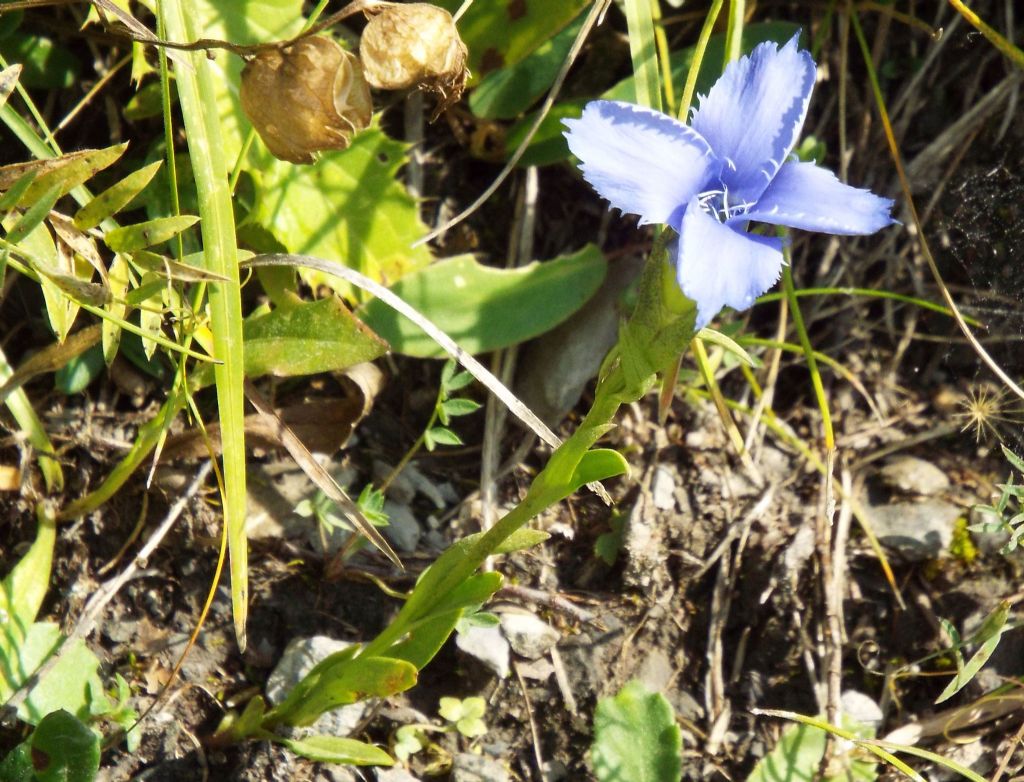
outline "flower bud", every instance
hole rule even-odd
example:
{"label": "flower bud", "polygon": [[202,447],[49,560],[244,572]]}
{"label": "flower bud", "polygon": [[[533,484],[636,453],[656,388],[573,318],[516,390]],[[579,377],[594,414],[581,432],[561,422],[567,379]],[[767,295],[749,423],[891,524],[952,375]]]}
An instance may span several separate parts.
{"label": "flower bud", "polygon": [[352,135],[368,126],[372,113],[372,100],[357,57],[326,36],[305,37],[284,48],[259,52],[245,67],[242,73],[240,96],[243,109],[268,149],[277,158],[299,164],[313,163],[317,151],[348,148]]}
{"label": "flower bud", "polygon": [[375,88],[397,90],[413,87],[436,93],[440,96],[439,112],[460,99],[468,74],[465,64],[468,50],[459,35],[451,15],[447,10],[427,3],[410,3],[389,6],[370,19],[363,32],[360,43],[360,55],[367,81]]}

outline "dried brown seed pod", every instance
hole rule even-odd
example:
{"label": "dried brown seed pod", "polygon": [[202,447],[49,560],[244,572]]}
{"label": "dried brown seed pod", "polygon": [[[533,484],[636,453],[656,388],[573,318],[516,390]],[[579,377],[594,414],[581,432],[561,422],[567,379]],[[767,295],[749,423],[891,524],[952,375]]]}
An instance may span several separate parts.
{"label": "dried brown seed pod", "polygon": [[360,55],[367,80],[374,88],[396,90],[417,86],[421,89],[436,93],[440,99],[438,114],[461,97],[468,75],[466,64],[467,50],[459,35],[451,14],[446,10],[427,3],[410,3],[387,7],[369,20],[361,36]]}
{"label": "dried brown seed pod", "polygon": [[242,74],[240,94],[243,109],[271,153],[277,158],[299,164],[313,163],[317,151],[347,148],[354,134],[368,125],[372,114],[372,100],[358,58],[328,37],[310,36],[284,48],[260,52],[245,67]]}

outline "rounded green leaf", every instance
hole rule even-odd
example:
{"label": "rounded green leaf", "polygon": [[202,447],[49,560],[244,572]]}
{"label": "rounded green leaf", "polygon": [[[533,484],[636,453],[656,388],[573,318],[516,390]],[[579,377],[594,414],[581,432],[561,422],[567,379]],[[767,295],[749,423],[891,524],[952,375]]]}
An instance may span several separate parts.
{"label": "rounded green leaf", "polygon": [[595,713],[592,755],[595,775],[599,782],[677,782],[681,777],[681,735],[670,704],[662,695],[648,692],[640,682],[630,682],[615,697],[600,699]]}
{"label": "rounded green leaf", "polygon": [[100,758],[100,737],[68,711],[60,710],[47,715],[41,720],[32,737],[31,754],[36,779],[40,782],[92,782],[99,768]]}

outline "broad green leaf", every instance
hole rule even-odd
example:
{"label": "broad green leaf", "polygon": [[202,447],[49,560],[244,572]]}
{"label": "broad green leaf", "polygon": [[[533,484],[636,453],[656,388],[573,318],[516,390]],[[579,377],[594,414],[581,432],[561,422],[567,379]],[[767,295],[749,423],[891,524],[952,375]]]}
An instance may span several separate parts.
{"label": "broad green leaf", "polygon": [[[558,102],[545,117],[526,150],[518,163],[519,167],[551,165],[568,159],[570,153],[564,134],[566,128],[562,122],[566,119],[579,119],[587,102],[585,98]],[[536,114],[530,114],[513,124],[506,133],[505,150],[506,157],[510,157],[518,148],[536,120]]]}
{"label": "broad green leaf", "polygon": [[[458,24],[460,34],[469,49],[468,66],[474,78],[480,79],[491,72],[517,63],[569,24],[589,2],[584,0],[491,0],[475,3],[468,8]],[[462,4],[462,0],[436,0],[435,4],[455,13]]]}
{"label": "broad green leaf", "polygon": [[105,365],[103,357],[102,346],[98,344],[69,359],[67,364],[56,371],[54,378],[55,387],[61,393],[67,395],[73,395],[84,391],[101,372]]}
{"label": "broad green leaf", "polygon": [[406,660],[418,670],[422,670],[436,655],[455,629],[462,613],[459,609],[418,622],[407,638],[388,649],[388,655],[396,659]]}
{"label": "broad green leaf", "polygon": [[0,666],[0,701],[5,700],[16,687],[5,677],[18,674],[9,668],[30,626],[35,619],[48,589],[56,534],[56,520],[44,504],[37,508],[37,533],[33,543],[0,585],[0,658],[6,658],[9,664]]}
{"label": "broad green leaf", "polygon": [[31,737],[10,751],[0,762],[0,779],[4,782],[36,782],[32,765],[31,748]]}
{"label": "broad green leaf", "polygon": [[315,761],[360,766],[392,766],[395,762],[385,751],[373,745],[353,739],[323,735],[316,735],[301,739],[290,739],[274,736],[273,740],[287,747],[297,754]]}
{"label": "broad green leaf", "polygon": [[188,215],[157,218],[141,223],[116,228],[106,232],[105,241],[110,249],[118,253],[130,253],[165,242],[199,222],[199,217]]}
{"label": "broad green leaf", "polygon": [[[64,644],[60,651],[60,657],[55,666],[46,673],[18,709],[18,717],[28,723],[35,724],[46,715],[63,708],[85,720],[93,711],[98,699],[104,704],[103,685],[99,675],[100,661],[80,638]],[[57,638],[56,625],[50,625],[45,632]],[[36,623],[34,629],[45,623]]]}
{"label": "broad green leaf", "polygon": [[350,313],[343,303],[334,296],[284,309],[278,308],[259,317],[247,319],[244,325],[245,364],[246,376],[253,377],[269,374],[282,377],[343,370],[356,364],[372,360],[387,352],[388,345]]}
{"label": "broad green leaf", "polygon": [[[419,219],[415,201],[394,177],[405,161],[405,145],[386,137],[379,129],[371,128],[356,134],[349,149],[324,154],[313,166],[296,166],[265,158],[261,171],[252,173],[259,184],[258,198],[249,219],[270,233],[288,252],[308,254],[340,262],[376,280],[391,283],[430,263],[432,258],[427,246],[410,246],[427,231]],[[324,285],[358,299],[365,297],[334,276],[303,269],[299,275],[314,288]]]}
{"label": "broad green leaf", "polygon": [[626,685],[617,696],[602,699],[598,702],[594,719],[594,740],[591,751],[595,775],[599,782],[677,782],[681,777],[681,735],[670,704],[662,695],[649,693],[641,683],[635,681]]}
{"label": "broad green leaf", "polygon": [[87,230],[98,225],[107,218],[115,214],[131,202],[149,183],[164,161],[156,161],[128,175],[94,198],[77,212],[74,217],[74,225],[81,230]]}
{"label": "broad green leaf", "polygon": [[[0,701],[6,701],[35,671],[39,666],[59,645],[61,636],[58,625],[48,622],[38,622],[25,626],[19,626],[6,623],[3,628],[3,641],[6,647],[0,655]],[[34,722],[46,714],[39,714]]]}
{"label": "broad green leaf", "polygon": [[51,38],[34,34],[13,35],[0,41],[0,52],[6,61],[20,63],[23,68],[20,78],[21,83],[24,87],[32,89],[67,89],[73,86],[77,80],[81,65],[76,56],[67,48],[54,42]]}
{"label": "broad green leaf", "polygon": [[[799,723],[788,726],[784,731],[778,743],[770,753],[760,760],[746,782],[811,782],[817,779],[826,742],[826,732],[809,725]],[[834,760],[835,773],[824,778],[823,782],[873,782],[878,776],[875,763],[859,759],[853,754],[857,751],[847,742],[838,742],[839,751]],[[861,727],[857,732],[869,738],[872,732]]]}
{"label": "broad green leaf", "polygon": [[[594,294],[604,278],[607,264],[600,250],[595,245],[587,245],[578,252],[545,262],[536,262],[517,269],[500,269],[483,266],[469,256],[460,256],[438,262],[397,282],[391,290],[431,320],[470,353],[483,353],[517,344],[546,332],[573,314]],[[394,352],[421,357],[438,357],[445,354],[430,338],[379,300],[370,300],[359,312],[362,320],[390,343]]]}
{"label": "broad green leaf", "polygon": [[571,494],[585,485],[629,473],[629,464],[620,453],[611,449],[595,449],[586,452],[580,462],[575,469],[566,493],[560,492],[560,499]]}
{"label": "broad green leaf", "polygon": [[518,63],[493,72],[482,79],[470,95],[469,102],[472,111],[479,117],[487,119],[511,119],[526,110],[548,90],[562,66],[583,23],[582,16],[562,31],[545,41],[532,53]]}
{"label": "broad green leaf", "polygon": [[31,738],[31,753],[37,782],[92,782],[99,768],[100,760],[100,740],[98,735],[72,714],[63,709],[49,714],[38,724]]}

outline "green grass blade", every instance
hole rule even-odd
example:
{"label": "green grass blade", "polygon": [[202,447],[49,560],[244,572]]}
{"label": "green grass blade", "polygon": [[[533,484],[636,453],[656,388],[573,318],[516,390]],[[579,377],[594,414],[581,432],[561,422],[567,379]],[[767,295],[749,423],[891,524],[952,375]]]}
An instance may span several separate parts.
{"label": "green grass blade", "polygon": [[625,7],[628,29],[631,58],[635,77],[637,103],[660,111],[662,105],[658,64],[655,27],[652,12],[651,0],[625,0]]}
{"label": "green grass blade", "polygon": [[[59,493],[64,488],[64,478],[59,462],[54,456],[55,452],[42,422],[35,412],[27,395],[23,389],[17,389],[9,394],[4,401],[21,430],[25,435],[28,441],[39,454],[38,465],[48,492]],[[0,350],[0,384],[5,382],[14,374],[2,350]]]}
{"label": "green grass blade", "polygon": [[[240,648],[244,650],[248,595],[247,580],[247,542],[245,534],[245,467],[242,315],[234,220],[215,89],[215,75],[212,66],[203,53],[187,53],[184,61],[192,66],[176,68],[176,81],[198,196],[206,268],[230,281],[209,284],[209,306],[215,354],[222,362],[215,370],[219,414],[223,439],[224,511],[230,557],[231,587],[235,633]],[[197,38],[189,22],[200,16],[190,0],[170,0],[160,5],[168,38],[183,41]]]}
{"label": "green grass blade", "polygon": [[793,321],[804,353],[811,379],[814,392],[822,417],[823,436],[826,450],[831,452],[836,447],[827,396],[824,389],[815,354],[809,338],[796,295],[787,251],[786,262],[783,266],[783,288],[789,303]]}

